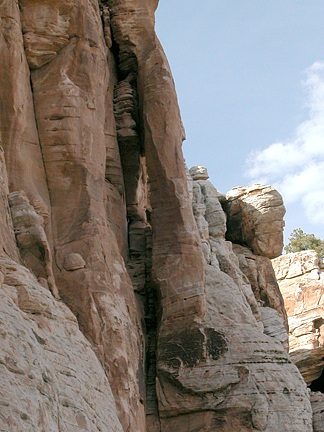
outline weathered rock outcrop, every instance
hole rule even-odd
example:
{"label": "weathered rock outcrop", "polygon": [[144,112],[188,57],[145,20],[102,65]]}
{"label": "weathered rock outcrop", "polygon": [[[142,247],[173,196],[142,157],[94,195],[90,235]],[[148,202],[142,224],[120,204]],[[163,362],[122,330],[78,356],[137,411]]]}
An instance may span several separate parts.
{"label": "weathered rock outcrop", "polygon": [[51,251],[44,228],[44,220],[42,216],[37,214],[35,210],[30,204],[25,192],[19,191],[9,194],[9,201],[17,244],[20,250],[20,254],[25,265],[31,269],[38,278],[39,282],[48,286],[55,297],[59,300],[59,296],[53,273],[53,263]]}
{"label": "weathered rock outcrop", "polygon": [[0,263],[0,429],[4,431],[48,431],[77,430],[122,432],[122,428],[117,416],[116,404],[106,375],[90,344],[79,330],[76,318],[67,306],[54,299],[50,291],[39,284],[35,276],[25,267],[20,264],[18,250],[14,242],[14,232],[7,197],[6,172],[1,158],[0,177],[0,212],[1,216]]}
{"label": "weathered rock outcrop", "polygon": [[52,297],[49,291],[42,287],[28,270],[2,254],[0,258],[1,277],[0,300],[0,330],[1,348],[0,363],[1,367],[0,392],[0,429],[4,431],[45,431],[58,432],[64,430],[76,430],[121,432],[122,428],[117,416],[115,401],[107,378],[90,344],[79,330],[76,318],[66,306]]}
{"label": "weathered rock outcrop", "polygon": [[285,209],[281,195],[273,187],[256,184],[246,187],[237,187],[230,190],[226,196],[226,212],[228,216],[228,222],[226,238],[234,243],[240,244],[249,247],[253,253],[270,258],[274,258],[278,256],[282,253],[283,243],[283,228],[284,226],[283,217],[285,213]]}
{"label": "weathered rock outcrop", "polygon": [[[275,309],[259,307],[263,302],[258,303],[248,279],[239,268],[239,260],[233,252],[231,243],[225,240],[226,226],[226,216],[219,202],[225,199],[207,179],[209,175],[201,168],[193,167],[190,171],[192,175],[193,208],[204,251],[206,280],[205,289],[207,301],[206,329],[201,339],[207,350],[195,364],[186,365],[185,360],[175,348],[180,344],[185,348],[184,335],[179,335],[172,353],[178,362],[182,360],[179,370],[176,363],[164,365],[164,374],[170,375],[169,386],[163,385],[163,409],[173,413],[173,419],[168,419],[169,430],[177,428],[181,430],[181,421],[177,415],[181,414],[187,428],[192,424],[192,430],[230,430],[277,430],[279,425],[272,422],[273,418],[280,418],[280,430],[302,430],[311,429],[307,419],[309,407],[300,405],[300,384],[306,390],[283,348],[274,335],[270,337],[264,333],[270,334],[269,316],[276,317],[281,326],[278,331],[287,338],[285,330]],[[299,406],[301,417],[297,419],[288,407],[291,404]],[[288,401],[283,402],[287,396],[282,376],[283,371],[289,383]],[[180,412],[177,406],[177,388],[181,388],[182,402]],[[260,383],[261,371],[267,370],[268,379]],[[208,399],[208,411],[197,416],[191,411],[202,411],[206,405]],[[217,352],[208,352],[208,347],[218,346]],[[208,343],[210,335],[214,335],[214,343]],[[162,426],[164,413],[160,407]],[[199,346],[198,332],[196,346]],[[262,353],[257,347],[262,345]],[[266,325],[262,325],[262,316]],[[204,394],[204,403],[200,400]],[[207,375],[213,379],[206,380]],[[287,402],[287,410],[283,407]]]}
{"label": "weathered rock outcrop", "polygon": [[[206,168],[192,168],[189,183],[181,148],[184,134],[173,81],[167,60],[154,31],[154,14],[158,0],[3,0],[0,4],[0,50],[2,65],[0,69],[0,133],[9,175],[9,191],[4,169],[0,183],[0,229],[2,233],[0,263],[4,279],[0,292],[3,297],[0,314],[4,357],[1,361],[0,421],[4,430],[91,430],[135,432],[254,431],[311,432],[311,415],[309,398],[302,376],[283,349],[285,313],[267,260],[281,252],[284,208],[279,194],[270,187],[259,186],[237,189],[224,198],[209,181]],[[10,190],[11,218],[6,195]]]}
{"label": "weathered rock outcrop", "polygon": [[[38,2],[25,0],[20,3],[25,48],[30,69],[36,121],[50,198],[53,236],[52,246],[55,252],[55,265],[53,269],[61,297],[77,317],[82,330],[91,342],[109,377],[125,431],[132,425],[141,430],[145,418],[138,378],[143,368],[143,344],[132,285],[126,269],[112,224],[107,220],[105,202],[113,199],[119,193],[117,185],[106,183],[106,172],[107,148],[118,151],[116,128],[113,119],[113,86],[116,81],[115,62],[106,45],[98,1],[47,1],[41,9]],[[86,264],[83,268],[67,269],[64,264],[75,252],[80,255]],[[121,205],[116,215],[115,225],[120,223],[124,197],[120,196]],[[126,244],[126,233],[124,229],[125,235],[121,242]]]}
{"label": "weathered rock outcrop", "polygon": [[50,215],[50,203],[44,166],[37,128],[32,90],[30,84],[30,72],[27,61],[21,24],[21,16],[17,0],[5,0],[0,3],[0,17],[1,21],[0,34],[0,56],[1,60],[0,77],[1,88],[0,109],[0,145],[4,148],[8,172],[10,191],[24,190],[33,206],[44,218],[48,223]]}
{"label": "weathered rock outcrop", "polygon": [[323,295],[324,291],[324,265],[315,251],[310,250],[284,255],[277,258],[272,261],[273,265],[284,301],[288,316],[289,328],[289,334],[290,356],[301,372],[307,384],[311,384],[315,380],[319,378],[324,368],[324,299]]}
{"label": "weathered rock outcrop", "polygon": [[320,392],[311,392],[310,398],[313,412],[313,431],[316,432],[324,432],[324,394]]}
{"label": "weathered rock outcrop", "polygon": [[314,432],[324,431],[324,380],[323,376],[324,364],[324,347],[323,343],[324,319],[323,301],[324,279],[324,264],[315,251],[309,250],[285,255],[272,260],[280,288],[288,315],[290,356],[299,369],[303,377],[312,390],[310,399],[313,412],[313,428]]}
{"label": "weathered rock outcrop", "polygon": [[[227,227],[226,238],[233,242],[233,250],[239,261],[239,266],[251,285],[255,297],[261,307],[261,317],[265,327],[265,332],[277,338],[288,352],[288,324],[287,315],[284,304],[270,259],[281,254],[283,246],[283,233],[285,209],[281,195],[273,187],[257,184],[246,187],[236,187],[229,191],[221,201],[227,215]],[[282,319],[278,320],[277,314]]]}
{"label": "weathered rock outcrop", "polygon": [[245,275],[250,283],[255,297],[261,306],[271,308],[276,311],[283,321],[286,331],[286,337],[288,330],[288,322],[287,313],[285,309],[284,304],[270,259],[264,256],[256,255],[248,248],[237,244],[233,244],[233,249],[239,261],[239,266],[241,270]]}

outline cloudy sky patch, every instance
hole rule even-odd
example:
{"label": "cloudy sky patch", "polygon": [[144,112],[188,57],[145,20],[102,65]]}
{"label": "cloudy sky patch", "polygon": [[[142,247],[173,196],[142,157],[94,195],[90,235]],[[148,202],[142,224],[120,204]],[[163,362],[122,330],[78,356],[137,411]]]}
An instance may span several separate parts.
{"label": "cloudy sky patch", "polygon": [[271,184],[280,191],[286,204],[295,203],[298,199],[302,204],[307,219],[313,223],[324,224],[324,62],[315,62],[306,72],[307,79],[303,82],[307,101],[306,105],[309,110],[309,118],[299,125],[292,140],[284,143],[280,142],[272,144],[264,150],[251,153],[247,161],[247,176],[254,182]]}
{"label": "cloudy sky patch", "polygon": [[[301,87],[301,71],[323,57],[324,22],[324,2],[313,0],[304,2],[273,0],[266,2],[258,0],[228,2],[221,0],[200,2],[197,13],[197,2],[193,0],[179,0],[175,2],[160,1],[156,16],[157,33],[170,62],[187,137],[183,149],[188,167],[198,165],[207,166],[211,182],[223,193],[236,186],[251,184],[252,179],[268,178],[266,183],[283,182],[285,175],[298,174],[306,166],[312,166],[312,160],[318,161],[317,152],[323,150],[322,129],[324,80],[322,63],[317,61],[303,77],[309,84]],[[287,206],[285,236],[297,227],[324,239],[324,224],[309,223],[302,206],[301,187],[289,192],[289,199],[297,199]],[[244,164],[248,155],[255,149],[264,150],[267,146],[266,152],[255,153],[249,165]],[[246,176],[247,166],[251,168],[250,178]],[[314,210],[319,214],[319,203]],[[306,150],[302,145],[307,141]]]}

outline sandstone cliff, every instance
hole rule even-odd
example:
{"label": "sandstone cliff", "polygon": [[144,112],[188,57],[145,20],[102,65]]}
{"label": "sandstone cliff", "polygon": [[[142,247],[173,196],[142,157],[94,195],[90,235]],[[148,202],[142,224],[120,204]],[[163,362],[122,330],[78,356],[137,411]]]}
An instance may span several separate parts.
{"label": "sandstone cliff", "polygon": [[63,431],[90,430],[135,432],[254,431],[308,432],[312,430],[309,397],[304,381],[287,354],[286,314],[269,259],[281,254],[284,209],[280,195],[270,187],[260,185],[232,190],[225,197],[210,183],[205,169],[196,166],[187,173],[181,149],[184,133],[169,65],[154,31],[154,14],[158,0],[2,0],[0,4],[0,87],[0,134],[4,155],[1,159],[0,205],[1,289],[0,335],[1,339],[0,413],[1,429],[5,431]]}
{"label": "sandstone cliff", "polygon": [[289,328],[289,334],[290,356],[301,372],[308,386],[315,380],[319,378],[324,367],[324,332],[324,301],[323,297],[324,289],[324,265],[315,251],[309,250],[280,256],[272,261],[275,272],[284,301],[288,316]]}
{"label": "sandstone cliff", "polygon": [[288,315],[289,331],[289,350],[291,359],[297,366],[306,382],[315,393],[311,393],[311,402],[313,410],[313,426],[315,432],[324,430],[324,381],[323,377],[324,361],[324,306],[323,302],[324,282],[324,264],[315,251],[310,250],[284,255],[272,260],[273,265]]}

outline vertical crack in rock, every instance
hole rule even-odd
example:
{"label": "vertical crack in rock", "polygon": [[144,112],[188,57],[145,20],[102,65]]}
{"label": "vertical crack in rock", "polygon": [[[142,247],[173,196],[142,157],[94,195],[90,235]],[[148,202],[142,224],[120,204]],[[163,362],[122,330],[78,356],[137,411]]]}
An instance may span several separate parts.
{"label": "vertical crack in rock", "polygon": [[[153,234],[152,269],[149,282],[145,281],[146,293],[144,308],[148,313],[146,320],[147,345],[147,396],[148,430],[160,430],[157,409],[155,382],[158,371],[156,365],[167,341],[178,328],[185,327],[191,322],[193,329],[204,315],[204,308],[202,256],[188,194],[181,146],[183,139],[183,131],[172,78],[166,59],[154,32],[154,5],[143,2],[132,2],[110,1],[109,5],[113,40],[117,45],[119,73],[120,79],[115,91],[115,110],[118,138],[125,183],[128,219],[130,258],[128,265],[135,285],[139,285],[134,276],[141,280],[145,266],[138,254],[138,260],[134,251],[133,241],[136,231],[144,230],[147,223],[145,216],[145,208],[138,193],[142,190],[145,195],[145,188],[139,186],[143,177],[145,187],[145,164],[149,178],[149,189],[151,218]],[[137,120],[136,89],[138,93],[139,119]],[[159,335],[157,336],[157,325],[159,325]],[[160,311],[158,323],[157,311]],[[160,298],[160,306],[156,303]]]}
{"label": "vertical crack in rock", "polygon": [[102,12],[106,31],[102,31],[102,20],[98,3],[85,0],[78,2],[71,0],[45,3],[40,10],[38,3],[28,0],[20,0],[24,35],[28,35],[24,40],[31,73],[36,116],[51,200],[55,257],[54,273],[61,296],[77,317],[81,329],[90,341],[108,376],[116,402],[119,416],[125,431],[131,428],[142,432],[145,427],[140,383],[143,358],[143,346],[140,324],[132,285],[125,267],[127,238],[124,187],[113,110],[113,88],[116,81],[114,59],[109,49],[109,34],[107,9]]}
{"label": "vertical crack in rock", "polygon": [[109,49],[112,47],[112,39],[111,35],[110,18],[110,13],[108,5],[106,5],[104,1],[100,0],[99,1],[99,5],[101,12],[103,27],[104,32],[104,36],[106,44]]}
{"label": "vertical crack in rock", "polygon": [[136,89],[134,86],[134,74],[131,72],[126,79],[122,80],[115,86],[114,95],[114,110],[116,122],[117,135],[125,187],[127,211],[127,217],[129,225],[138,220],[146,222],[145,206],[147,201],[146,196],[147,192],[146,179],[145,157],[141,155],[138,119],[138,106]]}
{"label": "vertical crack in rock", "polygon": [[146,410],[148,418],[148,426],[154,423],[158,423],[158,402],[156,390],[156,385],[157,371],[156,367],[157,357],[158,327],[161,313],[160,309],[160,301],[158,297],[158,290],[153,285],[151,276],[152,270],[152,230],[148,227],[145,232],[146,244],[145,281],[145,300],[144,304],[146,340]]}
{"label": "vertical crack in rock", "polygon": [[158,404],[156,390],[156,363],[158,312],[157,292],[153,287],[151,278],[152,264],[152,229],[147,220],[147,215],[150,210],[148,199],[147,171],[139,121],[137,86],[137,63],[136,56],[130,51],[118,48],[118,74],[122,79],[115,85],[114,94],[114,111],[116,123],[116,127],[125,187],[128,225],[128,249],[127,268],[133,283],[135,293],[142,311],[142,325],[145,336],[146,345],[145,350],[145,372],[146,392],[145,403],[146,413],[151,422],[158,423]]}

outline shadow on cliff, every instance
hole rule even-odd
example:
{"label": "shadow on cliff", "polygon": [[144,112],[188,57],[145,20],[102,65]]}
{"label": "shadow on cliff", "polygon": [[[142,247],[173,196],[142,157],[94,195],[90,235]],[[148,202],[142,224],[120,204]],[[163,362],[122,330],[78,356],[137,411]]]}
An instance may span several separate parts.
{"label": "shadow on cliff", "polygon": [[293,351],[290,355],[291,361],[296,365],[303,377],[307,385],[311,391],[324,393],[324,350],[320,348],[315,349],[301,349]]}
{"label": "shadow on cliff", "polygon": [[[308,387],[314,392],[319,392],[324,393],[324,370],[323,370],[319,378],[313,381]],[[324,358],[323,359],[324,361]]]}

